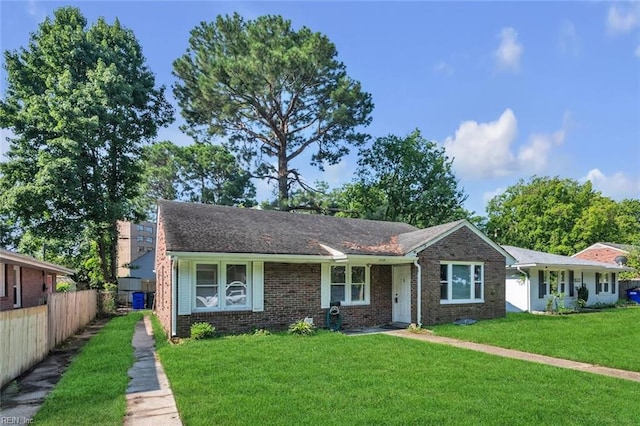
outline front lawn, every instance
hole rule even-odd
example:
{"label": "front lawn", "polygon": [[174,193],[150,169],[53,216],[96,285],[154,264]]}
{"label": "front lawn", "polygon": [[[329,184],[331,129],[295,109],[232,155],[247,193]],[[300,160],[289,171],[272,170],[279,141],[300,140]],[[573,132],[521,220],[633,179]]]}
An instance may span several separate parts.
{"label": "front lawn", "polygon": [[542,315],[522,313],[510,313],[503,319],[481,321],[471,326],[458,326],[450,324],[431,327],[436,334],[475,342],[484,343],[546,355],[640,372],[640,359],[638,355],[640,347],[640,308],[619,308],[590,313],[565,315]]}
{"label": "front lawn", "polygon": [[158,352],[173,389],[180,415],[185,425],[238,424],[305,424],[474,424],[636,424],[638,405],[623,403],[639,392],[638,383],[562,369],[419,341],[385,335],[347,336],[337,333],[321,332],[315,336],[301,337],[280,334],[264,336],[237,336],[162,346]]}

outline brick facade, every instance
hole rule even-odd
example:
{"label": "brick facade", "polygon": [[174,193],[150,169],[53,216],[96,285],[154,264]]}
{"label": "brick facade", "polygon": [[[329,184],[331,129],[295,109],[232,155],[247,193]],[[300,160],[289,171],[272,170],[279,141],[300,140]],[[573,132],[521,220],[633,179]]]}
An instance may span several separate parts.
{"label": "brick facade", "polygon": [[[54,291],[53,284],[55,281],[55,275],[46,271],[30,267],[20,266],[20,274],[19,279],[21,291],[20,298],[20,307],[25,308],[42,305],[46,303],[49,294]],[[4,280],[0,285],[4,285],[6,290],[5,297],[0,297],[0,311],[10,310],[14,309],[14,285],[16,274],[15,265],[11,263],[2,263],[1,266],[5,269]]]}
{"label": "brick facade", "polygon": [[[156,290],[154,302],[155,304],[155,312],[164,328],[170,336],[172,326],[171,306],[172,300],[172,269],[173,265],[171,259],[166,253],[166,238],[163,226],[158,226],[156,236],[156,263],[155,267],[156,277]],[[159,214],[158,219],[159,225],[161,219]]]}
{"label": "brick facade", "polygon": [[573,256],[580,259],[599,262],[606,263],[616,264],[615,259],[618,256],[629,256],[626,252],[612,248],[606,248],[591,248],[584,251]]}
{"label": "brick facade", "polygon": [[[463,318],[488,319],[506,316],[505,297],[505,286],[506,272],[504,256],[467,228],[462,228],[419,253],[419,262],[422,268],[422,324],[429,325],[446,323]],[[484,262],[484,303],[454,304],[440,304],[440,261],[455,261]],[[414,272],[412,291],[412,319],[416,314],[416,289]]]}
{"label": "brick facade", "polygon": [[[248,332],[256,328],[264,328],[275,331],[287,329],[290,324],[307,317],[313,318],[315,326],[324,327],[326,319],[326,309],[321,309],[321,265],[317,263],[313,264],[279,263],[265,262],[264,267],[264,312],[241,311],[194,313],[190,315],[179,315],[177,321],[177,335],[183,337],[189,335],[189,330],[192,323],[201,321],[210,322],[220,333],[237,333]],[[341,306],[343,318],[342,327],[346,329],[367,326],[385,324],[391,322],[391,265],[372,265],[371,270],[371,293],[370,304],[365,306]]]}
{"label": "brick facade", "polygon": [[[505,257],[467,227],[462,227],[418,254],[422,272],[422,324],[429,325],[449,322],[462,318],[488,319],[505,316]],[[176,333],[179,337],[189,336],[191,323],[203,321],[210,322],[220,333],[244,333],[256,328],[264,328],[275,331],[287,329],[293,322],[309,317],[313,318],[314,324],[319,327],[325,327],[326,309],[321,309],[321,263],[292,263],[264,262],[264,312],[247,311],[201,312],[177,316]],[[370,272],[370,304],[365,306],[341,306],[343,329],[386,324],[392,321],[392,265],[372,265]],[[440,304],[440,261],[451,261],[484,262],[484,302],[467,304]],[[156,261],[157,286],[156,299],[156,313],[167,331],[171,331],[172,271],[172,261],[166,254],[166,246],[164,230],[159,216],[158,221]],[[417,268],[412,265],[411,313],[413,322],[417,322]]]}

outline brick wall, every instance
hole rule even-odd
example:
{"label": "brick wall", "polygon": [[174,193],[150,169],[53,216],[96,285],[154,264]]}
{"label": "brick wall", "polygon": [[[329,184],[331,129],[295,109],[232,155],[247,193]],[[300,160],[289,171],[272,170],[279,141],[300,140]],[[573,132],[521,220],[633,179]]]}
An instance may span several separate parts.
{"label": "brick wall", "polygon": [[[51,282],[54,277],[42,270],[23,266],[20,269],[21,295],[21,307],[26,308],[45,304],[47,299],[48,295],[52,290]],[[6,297],[0,297],[0,311],[10,310],[14,309],[14,292],[15,272],[13,264],[8,264],[3,263],[2,268],[7,264],[5,278],[6,282]],[[43,290],[43,282],[46,286]]]}
{"label": "brick wall", "polygon": [[[205,321],[211,323],[220,333],[238,333],[249,332],[255,328],[264,328],[275,331],[287,329],[289,325],[306,317],[311,317],[317,327],[325,327],[326,309],[321,309],[321,264],[298,264],[265,262],[264,267],[264,312],[239,311],[196,313],[178,316],[177,331],[178,336],[188,336],[190,327],[193,322]],[[342,306],[343,321],[342,325],[345,329],[363,326],[369,326],[388,323],[391,319],[391,266],[374,265],[371,269],[371,282],[370,305],[362,306]]]}
{"label": "brick wall", "polygon": [[628,254],[622,252],[611,248],[592,248],[576,255],[575,257],[580,259],[599,262],[616,264],[615,259],[616,257],[621,255],[628,256]]}
{"label": "brick wall", "polygon": [[154,302],[156,315],[167,332],[169,336],[171,332],[171,313],[172,291],[172,262],[170,258],[166,253],[166,239],[164,229],[162,225],[162,219],[160,213],[158,216],[158,223],[156,237],[156,261],[155,265],[156,277],[156,290]]}
{"label": "brick wall", "polygon": [[[505,301],[505,284],[506,272],[505,257],[467,228],[462,228],[419,253],[419,261],[422,267],[422,323],[428,325],[446,323],[463,318],[486,319],[502,317],[506,316]],[[440,304],[440,261],[455,261],[484,262],[484,303],[458,304]],[[416,296],[414,283],[412,291],[412,314],[415,319],[416,313]],[[415,270],[413,280],[415,284]]]}

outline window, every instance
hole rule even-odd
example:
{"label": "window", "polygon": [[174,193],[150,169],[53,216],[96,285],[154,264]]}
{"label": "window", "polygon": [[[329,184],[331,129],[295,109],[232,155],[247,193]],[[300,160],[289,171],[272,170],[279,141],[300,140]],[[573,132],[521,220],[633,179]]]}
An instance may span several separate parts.
{"label": "window", "polygon": [[483,301],[484,277],[484,268],[483,264],[471,263],[441,263],[440,270],[440,285],[441,303],[474,303]]}
{"label": "window", "polygon": [[144,241],[144,237],[140,235],[139,234],[136,238],[137,243],[138,242],[142,242]]}
{"label": "window", "polygon": [[247,309],[249,306],[249,283],[247,279],[248,264],[244,263],[225,263],[221,264],[215,263],[195,264],[195,308],[202,310],[224,310]]}
{"label": "window", "polygon": [[136,229],[138,232],[142,232],[144,230],[144,226],[140,224],[138,224],[137,226],[136,224]]}
{"label": "window", "polygon": [[569,271],[569,295],[570,297],[574,297],[575,293],[574,274],[574,271]]}
{"label": "window", "polygon": [[144,230],[149,233],[153,233],[153,228],[150,226],[146,226],[145,225]]}
{"label": "window", "polygon": [[538,276],[538,297],[539,299],[543,299],[546,295],[547,283],[545,280],[545,271],[539,271]]}
{"label": "window", "polygon": [[368,268],[363,265],[337,265],[335,266],[330,266],[330,277],[329,281],[330,289],[330,302],[339,301],[344,305],[368,304],[369,273]]}
{"label": "window", "polygon": [[608,293],[609,291],[609,273],[596,273],[596,294],[598,294],[602,292]]}
{"label": "window", "polygon": [[565,271],[560,271],[559,276],[559,282],[558,289],[560,293],[565,293],[566,289],[566,275]]}
{"label": "window", "polygon": [[151,237],[146,237],[145,240],[148,243],[153,243],[153,238]]}

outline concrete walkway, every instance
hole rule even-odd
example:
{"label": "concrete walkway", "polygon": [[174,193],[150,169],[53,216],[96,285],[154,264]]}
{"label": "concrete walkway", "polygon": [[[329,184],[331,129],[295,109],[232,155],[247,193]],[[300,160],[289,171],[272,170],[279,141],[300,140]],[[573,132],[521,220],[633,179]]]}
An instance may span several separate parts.
{"label": "concrete walkway", "polygon": [[499,356],[539,363],[564,368],[581,371],[638,382],[640,382],[640,372],[629,371],[611,368],[547,356],[535,354],[483,344],[464,341],[451,338],[433,335],[432,333],[412,333],[406,330],[385,331],[385,334],[406,338],[410,338],[435,343],[448,345],[477,351]]}
{"label": "concrete walkway", "polygon": [[169,426],[182,425],[168,380],[155,353],[152,327],[150,319],[145,316],[144,320],[139,321],[136,326],[132,342],[135,352],[136,361],[128,372],[131,379],[127,391],[127,410],[123,425],[142,426],[164,425]]}

